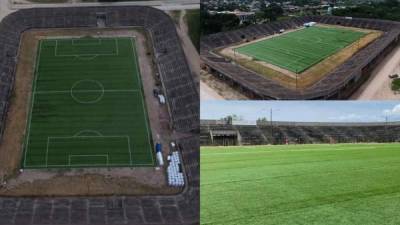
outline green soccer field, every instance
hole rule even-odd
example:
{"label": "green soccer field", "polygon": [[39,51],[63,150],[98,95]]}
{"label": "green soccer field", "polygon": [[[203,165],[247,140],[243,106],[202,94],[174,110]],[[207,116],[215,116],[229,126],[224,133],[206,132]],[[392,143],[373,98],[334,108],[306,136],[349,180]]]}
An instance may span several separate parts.
{"label": "green soccer field", "polygon": [[296,73],[300,73],[319,62],[359,39],[365,35],[365,33],[345,29],[335,28],[317,27],[313,27],[305,28],[297,31],[291,32],[243,46],[239,47],[234,50],[240,53],[251,57],[257,60],[266,62],[288,70]]}
{"label": "green soccer field", "polygon": [[80,39],[48,39],[40,41],[39,47],[25,143],[23,162],[23,168],[85,167],[138,166],[154,166],[151,135],[143,93],[134,39],[128,38],[82,38]]}
{"label": "green soccer field", "polygon": [[395,225],[400,224],[400,144],[358,144],[312,145],[265,146],[233,147],[201,147],[201,225],[207,225],[312,225],[336,225],[340,224],[353,225]]}

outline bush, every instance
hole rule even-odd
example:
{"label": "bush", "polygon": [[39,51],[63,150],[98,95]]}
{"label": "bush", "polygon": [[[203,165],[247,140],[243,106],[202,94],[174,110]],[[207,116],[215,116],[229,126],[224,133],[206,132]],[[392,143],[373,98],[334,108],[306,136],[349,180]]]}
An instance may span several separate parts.
{"label": "bush", "polygon": [[400,91],[400,78],[395,78],[397,79],[393,79],[392,82],[391,88],[392,90],[398,92],[396,91]]}

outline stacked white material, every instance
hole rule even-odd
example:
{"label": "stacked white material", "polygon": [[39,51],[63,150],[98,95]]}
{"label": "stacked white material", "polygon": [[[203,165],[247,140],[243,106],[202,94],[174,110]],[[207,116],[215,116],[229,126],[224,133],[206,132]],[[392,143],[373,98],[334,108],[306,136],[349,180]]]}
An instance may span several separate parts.
{"label": "stacked white material", "polygon": [[310,22],[302,24],[306,27],[310,27],[316,25],[316,22]]}
{"label": "stacked white material", "polygon": [[184,186],[184,178],[183,173],[179,172],[180,162],[179,154],[176,150],[175,152],[173,152],[170,158],[170,163],[167,169],[168,180],[168,184],[171,186],[179,187]]}

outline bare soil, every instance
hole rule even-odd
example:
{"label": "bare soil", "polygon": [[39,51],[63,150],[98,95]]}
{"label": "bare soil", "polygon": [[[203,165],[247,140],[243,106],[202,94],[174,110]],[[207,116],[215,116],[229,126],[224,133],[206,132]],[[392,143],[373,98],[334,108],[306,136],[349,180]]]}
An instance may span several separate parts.
{"label": "bare soil", "polygon": [[[172,137],[169,115],[166,106],[159,104],[157,99],[153,97],[152,91],[157,85],[156,67],[153,60],[153,54],[151,42],[143,29],[137,28],[130,29],[65,29],[33,30],[27,31],[22,35],[13,93],[11,100],[3,138],[0,144],[0,176],[1,180],[0,195],[7,196],[48,196],[61,195],[65,196],[94,195],[131,195],[176,194],[183,190],[167,186],[165,168],[144,167],[140,168],[98,168],[76,169],[36,169],[19,171],[22,154],[32,88],[32,82],[34,74],[34,68],[39,40],[52,37],[80,37],[84,36],[109,37],[135,37],[137,44],[137,49],[139,57],[139,62],[147,109],[154,142],[159,142],[168,147]],[[165,156],[169,152],[164,151]]]}
{"label": "bare soil", "polygon": [[[350,58],[357,52],[375,40],[382,35],[381,31],[370,30],[366,29],[344,27],[335,25],[327,25],[324,24],[316,26],[331,27],[338,27],[344,29],[349,29],[366,33],[366,35],[359,40],[342,49],[336,53],[326,58],[320,62],[301,73],[298,74],[268,63],[261,61],[255,60],[248,56],[233,51],[233,49],[238,47],[274,37],[282,34],[271,35],[263,38],[240,44],[228,47],[218,50],[218,54],[220,54],[235,61],[240,65],[257,73],[277,81],[288,88],[297,89],[304,89],[311,86],[320,80],[331,71]],[[305,28],[299,28],[286,31],[285,33],[297,31]]]}
{"label": "bare soil", "polygon": [[356,100],[400,100],[400,94],[395,92],[391,90],[391,85],[392,79],[389,78],[389,75],[394,74],[400,74],[400,46],[397,46],[382,62],[379,66],[374,69],[369,79],[351,96],[351,99]]}
{"label": "bare soil", "polygon": [[243,94],[239,91],[231,87],[227,84],[217,79],[217,78],[203,70],[201,70],[200,73],[200,97],[202,101],[205,100],[223,100],[221,99],[230,100],[245,100],[249,99],[248,97]]}

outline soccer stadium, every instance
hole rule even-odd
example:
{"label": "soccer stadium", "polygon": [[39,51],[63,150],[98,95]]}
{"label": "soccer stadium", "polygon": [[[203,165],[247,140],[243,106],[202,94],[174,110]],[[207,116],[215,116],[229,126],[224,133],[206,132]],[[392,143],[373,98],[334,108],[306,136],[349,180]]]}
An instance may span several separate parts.
{"label": "soccer stadium", "polygon": [[323,16],[306,16],[302,17],[294,17],[289,20],[253,25],[236,30],[217,33],[202,37],[201,44],[202,69],[252,99],[347,99],[370,77],[372,72],[393,49],[398,43],[400,32],[400,25],[396,22],[372,19],[366,19],[347,17]]}
{"label": "soccer stadium", "polygon": [[119,6],[89,7],[32,8],[19,10],[5,17],[0,24],[0,132],[0,224],[144,224],[199,224],[199,170],[198,165],[199,96],[195,78],[188,64],[172,18],[164,12],[156,8],[141,6]]}
{"label": "soccer stadium", "polygon": [[313,122],[259,121],[255,124],[246,124],[245,122],[214,119],[201,119],[201,126],[201,217],[201,225],[217,224],[236,225],[252,224],[256,225],[279,224],[346,224],[350,225],[363,224],[375,225],[382,224],[398,224],[400,220],[397,211],[400,197],[399,190],[400,134],[400,122],[396,120],[381,122]]}

